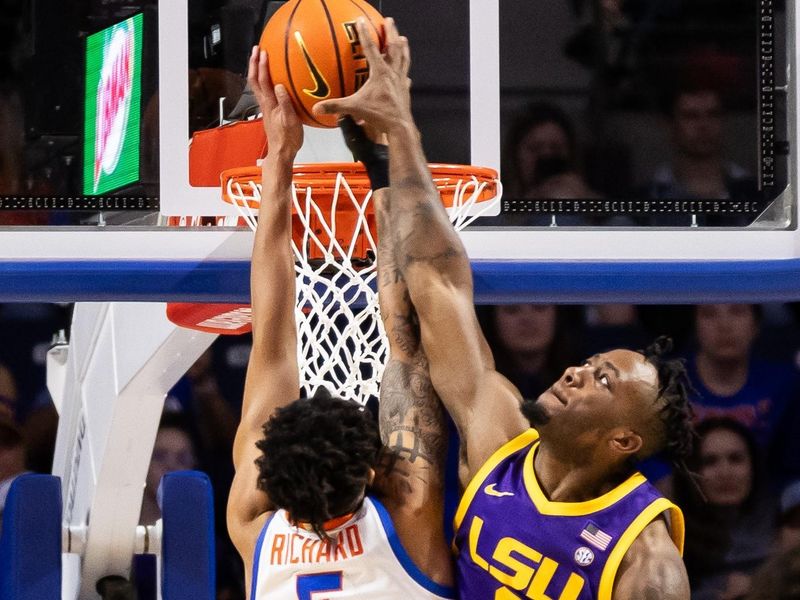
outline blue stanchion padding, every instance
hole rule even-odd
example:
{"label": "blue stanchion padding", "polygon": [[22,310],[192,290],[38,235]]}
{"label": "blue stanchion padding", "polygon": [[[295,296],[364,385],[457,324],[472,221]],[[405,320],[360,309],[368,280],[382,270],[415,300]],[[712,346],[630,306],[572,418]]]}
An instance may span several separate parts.
{"label": "blue stanchion padding", "polygon": [[0,600],[60,600],[62,576],[61,567],[61,515],[62,509],[60,480],[53,475],[27,474],[18,477],[12,482],[3,513],[2,532],[0,536]]}
{"label": "blue stanchion padding", "polygon": [[215,549],[214,516],[212,486],[206,474],[195,471],[178,471],[164,475],[159,486],[158,500],[162,515],[162,574],[161,587],[163,600],[212,600],[216,597],[215,582]]}

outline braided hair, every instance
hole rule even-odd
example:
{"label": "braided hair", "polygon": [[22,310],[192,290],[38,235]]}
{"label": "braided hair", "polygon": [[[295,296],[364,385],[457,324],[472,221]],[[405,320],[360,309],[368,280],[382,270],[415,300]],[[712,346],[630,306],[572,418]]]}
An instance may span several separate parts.
{"label": "braided hair", "polygon": [[263,454],[255,461],[259,469],[258,487],[267,493],[275,505],[286,510],[292,520],[308,522],[321,539],[327,539],[323,526],[326,521],[353,511],[358,507],[369,479],[370,469],[374,468],[381,445],[378,426],[368,413],[355,403],[331,396],[323,387],[312,398],[302,398],[276,411],[264,426],[264,437],[255,444]]}
{"label": "braided hair", "polygon": [[673,348],[672,339],[666,336],[660,336],[645,349],[638,351],[656,368],[658,375],[657,417],[660,431],[656,437],[658,442],[648,449],[644,458],[660,452],[678,469],[685,474],[690,474],[686,464],[691,454],[696,435],[693,425],[694,416],[689,398],[694,389],[689,380],[683,359],[669,359],[665,357]]}

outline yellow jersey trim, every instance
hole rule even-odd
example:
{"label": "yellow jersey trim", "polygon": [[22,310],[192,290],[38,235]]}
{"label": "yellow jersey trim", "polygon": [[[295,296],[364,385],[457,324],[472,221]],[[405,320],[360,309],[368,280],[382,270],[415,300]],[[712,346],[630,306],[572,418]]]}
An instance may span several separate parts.
{"label": "yellow jersey trim", "polygon": [[683,522],[683,516],[679,508],[664,497],[655,500],[640,513],[627,528],[611,552],[601,575],[598,592],[598,600],[611,600],[616,575],[622,560],[632,544],[646,526],[665,511],[670,511],[671,520],[669,529],[671,536],[682,556],[684,535]]}
{"label": "yellow jersey trim", "polygon": [[507,442],[492,454],[476,473],[466,487],[457,509],[454,519],[454,531],[457,532],[469,507],[482,484],[491,472],[506,458],[536,441],[539,437],[536,429],[529,429]]}
{"label": "yellow jersey trim", "polygon": [[541,489],[534,471],[534,455],[540,444],[536,443],[526,455],[523,471],[523,476],[525,487],[533,503],[541,514],[552,516],[585,516],[599,511],[609,507],[616,503],[646,481],[645,477],[637,471],[621,484],[599,497],[581,502],[559,502],[549,500]]}

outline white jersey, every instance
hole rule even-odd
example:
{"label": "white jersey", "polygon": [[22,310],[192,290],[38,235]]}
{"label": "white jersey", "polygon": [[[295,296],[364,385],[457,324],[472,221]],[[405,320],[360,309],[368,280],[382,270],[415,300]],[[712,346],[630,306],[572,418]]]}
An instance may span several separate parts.
{"label": "white jersey", "polygon": [[278,510],[267,520],[256,544],[250,600],[343,600],[348,599],[399,600],[455,598],[454,589],[433,582],[412,562],[402,546],[387,511],[377,499],[366,497],[359,511],[345,523],[327,533],[335,542],[329,543],[320,539],[315,533],[293,525],[288,521],[286,511]]}

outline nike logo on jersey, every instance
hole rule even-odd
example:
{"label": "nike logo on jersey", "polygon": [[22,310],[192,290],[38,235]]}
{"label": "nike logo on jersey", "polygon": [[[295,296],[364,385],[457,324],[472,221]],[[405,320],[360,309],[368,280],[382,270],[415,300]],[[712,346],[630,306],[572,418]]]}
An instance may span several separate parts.
{"label": "nike logo on jersey", "polygon": [[330,94],[330,88],[323,75],[317,67],[311,57],[307,49],[301,34],[298,30],[294,32],[295,38],[302,52],[310,73],[315,85],[315,89],[303,89],[303,92],[314,98],[319,99],[327,98]]}
{"label": "nike logo on jersey", "polygon": [[503,491],[499,491],[495,490],[495,484],[493,483],[484,487],[484,493],[491,496],[498,497],[513,496],[516,495],[512,492]]}

